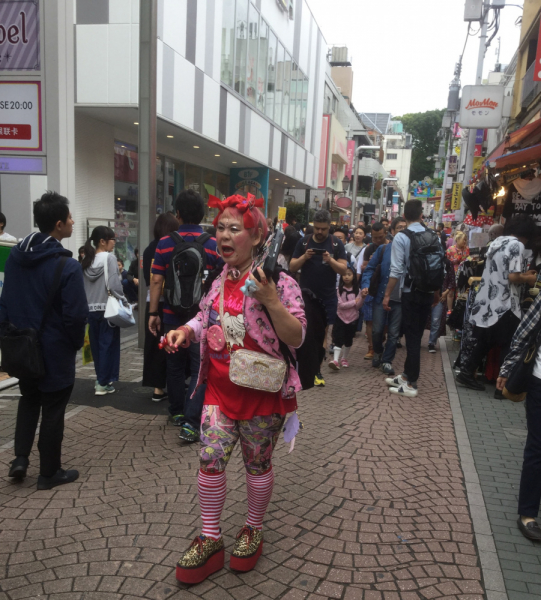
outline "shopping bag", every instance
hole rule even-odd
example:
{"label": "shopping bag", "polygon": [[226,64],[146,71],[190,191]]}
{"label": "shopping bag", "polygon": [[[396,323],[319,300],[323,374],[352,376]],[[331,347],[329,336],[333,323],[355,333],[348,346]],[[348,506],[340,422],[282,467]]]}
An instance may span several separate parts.
{"label": "shopping bag", "polygon": [[82,352],[82,362],[83,366],[89,363],[93,362],[93,358],[90,345],[89,336],[89,326],[87,323],[85,330],[85,334],[83,347]]}

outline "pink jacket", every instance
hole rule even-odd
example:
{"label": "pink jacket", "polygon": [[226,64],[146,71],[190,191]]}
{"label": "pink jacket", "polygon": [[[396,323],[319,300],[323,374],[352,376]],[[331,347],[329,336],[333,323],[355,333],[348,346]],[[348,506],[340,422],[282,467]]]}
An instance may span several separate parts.
{"label": "pink jacket", "polygon": [[[244,297],[243,312],[246,333],[258,344],[262,351],[277,358],[284,358],[279,350],[278,337],[272,328],[264,312],[261,304],[254,298]],[[186,324],[194,330],[195,340],[201,344],[199,377],[196,388],[206,382],[209,365],[209,348],[207,342],[207,334],[210,314],[212,306],[220,292],[221,281],[227,274],[227,268],[224,268],[222,274],[214,281],[208,294],[201,299],[200,306],[200,313]],[[282,272],[276,287],[279,299],[289,312],[301,322],[302,328],[302,337],[301,346],[305,337],[307,324],[304,309],[304,304],[300,288],[296,281]],[[294,368],[289,368],[289,378],[284,383],[282,390],[282,396],[286,399],[302,389],[298,373]],[[290,348],[295,357],[294,349]]]}
{"label": "pink jacket", "polygon": [[[364,301],[360,292],[354,299],[350,288],[349,292],[347,292],[347,288],[344,288],[342,295],[337,289],[338,303],[337,315],[343,322],[347,324],[351,323],[359,318],[359,311]],[[361,302],[357,304],[356,299],[361,297]]]}

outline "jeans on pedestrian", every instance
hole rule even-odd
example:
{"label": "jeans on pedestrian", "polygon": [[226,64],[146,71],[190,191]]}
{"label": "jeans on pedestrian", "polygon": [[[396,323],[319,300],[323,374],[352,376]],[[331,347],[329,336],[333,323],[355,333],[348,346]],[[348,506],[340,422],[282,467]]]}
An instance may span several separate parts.
{"label": "jeans on pedestrian", "polygon": [[414,291],[402,293],[402,310],[404,317],[403,324],[403,328],[406,340],[407,357],[404,366],[404,372],[410,384],[416,385],[420,372],[420,353],[421,343],[426,324],[430,313],[434,298],[434,294]]}
{"label": "jeans on pedestrian", "polygon": [[541,499],[541,379],[532,376],[526,399],[527,438],[524,450],[523,463],[519,492],[518,513],[522,516],[534,518],[538,516]]}
{"label": "jeans on pedestrian", "polygon": [[21,393],[18,406],[14,447],[15,455],[29,457],[31,452],[41,411],[41,421],[38,445],[40,460],[40,475],[51,478],[61,467],[61,449],[63,438],[65,410],[73,389],[73,384],[63,389],[52,392],[44,392],[40,391],[36,382],[31,380],[20,380],[19,385]]}
{"label": "jeans on pedestrian", "polygon": [[108,321],[104,317],[104,311],[89,312],[88,322],[89,324],[89,340],[97,377],[99,385],[105,386],[112,382],[119,380],[120,357],[120,328],[116,326],[111,326]]}
{"label": "jeans on pedestrian", "polygon": [[[169,403],[169,411],[172,416],[179,415],[184,415],[184,420],[197,430],[200,428],[201,414],[206,386],[201,386],[192,399],[198,377],[200,364],[200,344],[192,342],[188,348],[179,347],[177,352],[167,354],[167,387]],[[186,368],[187,364],[189,365],[191,376],[187,391],[185,390]],[[165,334],[178,328],[165,324]]]}
{"label": "jeans on pedestrian", "polygon": [[[395,357],[397,342],[399,338],[402,315],[402,307],[401,302],[391,300],[389,304],[391,311],[385,311],[382,303],[374,302],[373,309],[372,336],[374,352],[377,354],[382,354],[381,362],[392,364]],[[385,325],[388,326],[387,338],[385,348],[383,348],[383,340]]]}
{"label": "jeans on pedestrian", "polygon": [[438,304],[432,308],[431,317],[431,327],[430,331],[429,344],[434,345],[436,344],[439,336],[439,332],[441,327],[441,323],[444,306],[440,301]]}

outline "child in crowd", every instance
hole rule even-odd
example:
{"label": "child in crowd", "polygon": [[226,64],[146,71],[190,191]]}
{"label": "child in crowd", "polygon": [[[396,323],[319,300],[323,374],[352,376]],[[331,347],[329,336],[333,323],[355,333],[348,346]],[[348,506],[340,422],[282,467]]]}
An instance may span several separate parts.
{"label": "child in crowd", "polygon": [[345,274],[340,277],[338,289],[338,301],[337,318],[332,331],[334,351],[334,357],[329,363],[330,368],[337,371],[342,367],[347,368],[349,365],[347,360],[353,341],[357,326],[357,322],[359,317],[359,311],[363,303],[363,299],[360,293],[359,286],[354,268],[349,264]]}

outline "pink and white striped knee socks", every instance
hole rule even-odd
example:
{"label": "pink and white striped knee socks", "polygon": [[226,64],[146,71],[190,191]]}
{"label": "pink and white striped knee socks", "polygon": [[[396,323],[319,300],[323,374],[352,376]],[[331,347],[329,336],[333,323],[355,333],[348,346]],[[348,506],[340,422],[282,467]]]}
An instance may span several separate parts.
{"label": "pink and white striped knee socks", "polygon": [[246,524],[260,530],[262,529],[263,519],[267,510],[272,495],[274,480],[274,475],[272,466],[268,471],[260,475],[253,475],[246,472],[248,504],[248,516]]}
{"label": "pink and white striped knee socks", "polygon": [[205,536],[216,540],[221,537],[220,522],[221,514],[225,503],[226,493],[226,475],[225,471],[218,473],[207,473],[200,470],[198,474],[198,490],[201,513],[203,524],[202,532]]}

